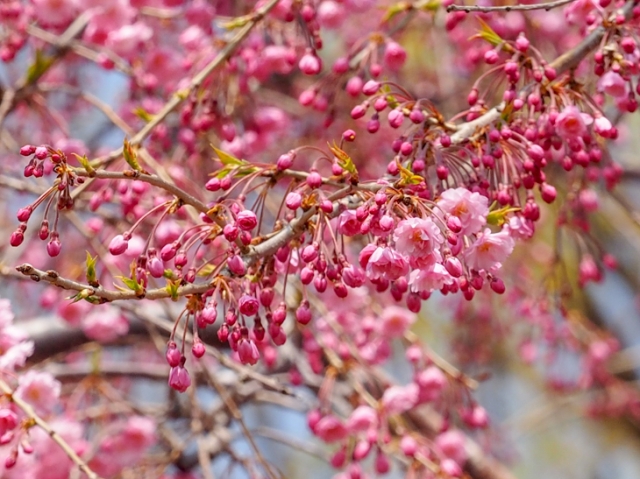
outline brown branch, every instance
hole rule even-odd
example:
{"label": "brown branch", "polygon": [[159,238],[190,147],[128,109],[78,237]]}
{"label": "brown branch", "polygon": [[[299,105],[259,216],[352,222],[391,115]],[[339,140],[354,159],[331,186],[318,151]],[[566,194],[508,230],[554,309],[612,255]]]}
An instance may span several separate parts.
{"label": "brown branch", "polygon": [[447,12],[458,11],[463,11],[467,13],[474,12],[484,12],[482,13],[497,11],[505,12],[516,11],[523,11],[544,10],[546,11],[566,5],[575,1],[576,0],[555,0],[555,1],[537,4],[520,4],[512,5],[490,6],[470,5],[472,6],[462,5],[450,5],[446,8]]}

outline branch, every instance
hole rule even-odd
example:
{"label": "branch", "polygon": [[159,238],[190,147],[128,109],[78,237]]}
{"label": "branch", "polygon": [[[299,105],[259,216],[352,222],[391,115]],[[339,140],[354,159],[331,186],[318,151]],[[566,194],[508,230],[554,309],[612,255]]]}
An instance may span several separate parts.
{"label": "branch", "polygon": [[467,13],[474,12],[483,12],[483,13],[495,11],[509,12],[512,11],[524,11],[543,10],[548,11],[552,9],[566,5],[575,1],[576,0],[556,0],[551,2],[536,4],[528,4],[526,5],[522,4],[498,6],[487,6],[473,5],[469,6],[463,5],[450,5],[446,8],[447,12],[458,11],[463,11]]}
{"label": "branch", "polygon": [[51,438],[79,468],[90,479],[101,479],[78,455],[73,449],[56,431],[51,428],[48,423],[39,416],[29,404],[14,395],[14,392],[11,388],[4,380],[0,379],[0,390],[10,398],[12,402],[22,410],[31,420],[48,434]]}
{"label": "branch", "polygon": [[144,173],[128,170],[123,172],[111,171],[100,169],[89,172],[81,168],[76,168],[73,172],[81,177],[116,180],[124,179],[129,180],[138,180],[160,188],[177,197],[184,203],[193,207],[200,212],[205,213],[209,210],[206,204],[191,195],[172,183],[168,182],[156,175]]}

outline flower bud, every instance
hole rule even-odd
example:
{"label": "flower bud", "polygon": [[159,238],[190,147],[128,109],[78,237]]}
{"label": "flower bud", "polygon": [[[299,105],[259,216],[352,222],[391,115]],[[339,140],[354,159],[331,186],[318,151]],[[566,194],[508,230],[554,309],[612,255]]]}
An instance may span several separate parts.
{"label": "flower bud", "polygon": [[111,241],[109,246],[109,250],[111,254],[115,256],[123,254],[128,248],[128,236],[122,235],[116,235]]}

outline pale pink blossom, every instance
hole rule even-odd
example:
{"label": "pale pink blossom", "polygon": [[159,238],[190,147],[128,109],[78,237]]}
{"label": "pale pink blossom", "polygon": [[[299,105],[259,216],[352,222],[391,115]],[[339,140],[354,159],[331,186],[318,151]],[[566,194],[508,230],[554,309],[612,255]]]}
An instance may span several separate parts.
{"label": "pale pink blossom", "polygon": [[478,271],[483,270],[489,271],[494,268],[499,268],[501,264],[511,253],[514,247],[514,241],[507,229],[503,229],[500,233],[491,233],[491,230],[487,228],[465,252],[465,258],[469,267]]}
{"label": "pale pink blossom", "polygon": [[338,232],[344,235],[348,236],[352,236],[356,235],[360,233],[361,222],[357,219],[355,211],[351,210],[345,210],[338,218]]}
{"label": "pale pink blossom", "polygon": [[371,280],[395,280],[407,274],[409,270],[409,265],[404,257],[392,248],[384,247],[378,247],[370,257],[366,267],[367,274]]}
{"label": "pale pink blossom", "polygon": [[51,413],[57,404],[60,396],[61,387],[61,383],[57,380],[49,373],[31,370],[20,376],[19,375],[18,385],[15,394],[20,398],[29,403],[40,415],[47,415]]}
{"label": "pale pink blossom", "polygon": [[397,251],[408,257],[412,266],[416,268],[423,268],[442,260],[441,255],[438,247],[444,242],[444,238],[440,230],[434,222],[429,218],[416,218],[414,217],[400,221],[395,230],[393,236]]}
{"label": "pale pink blossom", "polygon": [[363,405],[359,406],[352,412],[347,421],[346,427],[352,432],[365,432],[371,429],[375,429],[378,424],[378,417],[376,411],[369,406]]}
{"label": "pale pink blossom", "polygon": [[127,320],[117,308],[110,306],[95,306],[82,320],[82,327],[83,331],[90,339],[102,342],[107,342],[112,341],[121,336],[125,335],[129,329],[129,324]]}
{"label": "pale pink blossom", "polygon": [[457,188],[444,191],[437,202],[438,206],[444,213],[458,217],[462,224],[461,234],[468,235],[478,232],[486,223],[486,217],[489,212],[488,199],[476,192],[473,193],[465,188]]}
{"label": "pale pink blossom", "polygon": [[436,263],[428,268],[412,271],[409,278],[409,284],[412,292],[430,292],[441,288],[446,284],[451,284],[455,280],[441,263]]}
{"label": "pale pink blossom", "polygon": [[382,324],[381,327],[382,333],[387,337],[402,337],[407,330],[416,320],[416,315],[404,308],[393,305],[385,307],[381,315]]}
{"label": "pale pink blossom", "polygon": [[11,347],[0,356],[0,371],[14,371],[16,368],[24,366],[26,359],[32,355],[34,351],[34,343],[31,341],[26,341],[17,344]]}
{"label": "pale pink blossom", "polygon": [[403,386],[394,385],[389,388],[383,393],[382,402],[384,409],[388,414],[395,414],[402,413],[412,408],[417,404],[419,395],[419,387],[414,383],[410,383],[410,384]]}
{"label": "pale pink blossom", "polygon": [[567,106],[560,112],[556,118],[555,125],[556,133],[563,139],[567,140],[580,139],[587,131],[587,125],[589,125],[593,122],[593,118],[589,115],[580,111],[576,106]]}
{"label": "pale pink blossom", "polygon": [[33,11],[36,19],[42,24],[52,26],[60,26],[72,21],[77,12],[79,6],[77,0],[31,0],[34,6]]}
{"label": "pale pink blossom", "polygon": [[122,25],[119,29],[109,32],[106,42],[106,46],[116,53],[124,58],[129,59],[139,53],[142,44],[150,40],[153,35],[152,29],[143,22],[137,22],[131,25]]}
{"label": "pale pink blossom", "polygon": [[509,219],[506,225],[509,231],[510,236],[515,239],[528,239],[532,237],[534,232],[533,223],[529,220],[523,218],[519,216],[514,216]]}
{"label": "pale pink blossom", "polygon": [[416,375],[415,380],[419,387],[419,398],[421,402],[426,402],[436,400],[440,395],[447,383],[447,379],[443,372],[436,366],[428,366],[425,370],[421,371]]}
{"label": "pale pink blossom", "polygon": [[620,99],[626,98],[628,94],[628,83],[617,73],[610,70],[601,76],[598,82],[598,90],[603,92],[615,98]]}
{"label": "pale pink blossom", "polygon": [[464,465],[467,458],[467,453],[465,445],[466,442],[463,433],[458,430],[452,429],[438,435],[435,439],[435,446],[441,451],[444,456],[453,460],[460,465]]}

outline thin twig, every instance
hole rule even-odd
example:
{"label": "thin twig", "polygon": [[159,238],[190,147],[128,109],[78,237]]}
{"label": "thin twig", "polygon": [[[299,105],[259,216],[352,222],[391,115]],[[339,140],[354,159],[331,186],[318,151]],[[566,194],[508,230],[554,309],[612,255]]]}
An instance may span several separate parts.
{"label": "thin twig", "polygon": [[537,4],[521,4],[511,5],[491,6],[469,5],[471,6],[463,5],[450,5],[446,8],[447,12],[458,11],[463,11],[467,13],[474,12],[484,12],[482,13],[497,11],[507,12],[514,11],[524,11],[543,10],[548,11],[552,9],[566,5],[575,1],[576,0],[555,0],[555,1]]}

